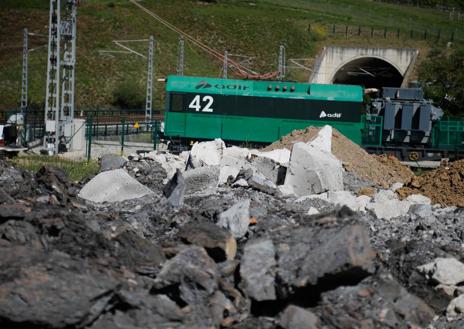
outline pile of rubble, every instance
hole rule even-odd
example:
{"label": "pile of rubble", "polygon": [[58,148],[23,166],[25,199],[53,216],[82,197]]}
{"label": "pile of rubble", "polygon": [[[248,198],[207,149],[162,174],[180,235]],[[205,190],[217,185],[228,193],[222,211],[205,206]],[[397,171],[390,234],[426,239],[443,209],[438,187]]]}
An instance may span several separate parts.
{"label": "pile of rubble", "polygon": [[[409,167],[401,165],[399,161],[395,158],[390,156],[377,156],[368,154],[366,151],[336,130],[334,130],[332,138],[332,153],[342,162],[345,169],[360,178],[374,183],[385,188],[397,182],[406,183],[414,176]],[[306,143],[312,140],[319,133],[320,129],[312,126],[301,130],[296,130],[283,137],[278,141],[264,148],[264,151],[268,151],[285,148],[291,150],[295,143],[302,142]]]}
{"label": "pile of rubble", "polygon": [[195,144],[191,151],[178,156],[153,152],[129,157],[103,156],[101,163],[101,172],[85,184],[73,185],[58,169],[44,168],[34,175],[0,162],[0,258],[0,323],[1,327],[46,328],[279,328],[289,329],[310,328],[462,328],[464,324],[464,258],[464,209],[435,206],[426,196],[412,194],[401,201],[395,192],[401,184],[382,189],[345,172],[341,162],[331,152],[331,127],[324,127],[310,143],[295,143],[291,150],[277,149],[267,152],[227,146],[220,140]]}

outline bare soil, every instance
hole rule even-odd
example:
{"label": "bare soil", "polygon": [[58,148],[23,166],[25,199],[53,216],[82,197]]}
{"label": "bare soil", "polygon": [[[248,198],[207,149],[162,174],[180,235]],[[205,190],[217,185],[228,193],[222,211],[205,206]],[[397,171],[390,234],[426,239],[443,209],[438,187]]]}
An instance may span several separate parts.
{"label": "bare soil", "polygon": [[452,163],[448,166],[444,166],[432,171],[426,173],[421,176],[414,177],[409,184],[397,191],[400,197],[407,197],[408,195],[420,193],[432,199],[432,203],[438,203],[444,206],[451,206],[464,207],[464,160],[460,160]]}

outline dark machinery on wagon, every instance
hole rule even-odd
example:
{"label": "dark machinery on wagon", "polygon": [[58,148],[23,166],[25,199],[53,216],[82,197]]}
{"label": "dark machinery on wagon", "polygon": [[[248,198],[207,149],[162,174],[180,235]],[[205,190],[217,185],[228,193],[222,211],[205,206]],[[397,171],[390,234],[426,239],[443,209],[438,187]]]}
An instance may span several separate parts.
{"label": "dark machinery on wagon", "polygon": [[341,85],[327,85],[274,81],[261,81],[217,79],[199,77],[169,76],[166,83],[166,106],[164,120],[164,137],[169,140],[171,149],[180,150],[186,147],[194,141],[221,138],[227,143],[257,146],[271,143],[296,129],[302,129],[308,126],[322,126],[328,124],[370,152],[394,154],[400,159],[413,161],[464,158],[464,121],[444,118],[442,111],[423,98],[423,91],[419,88],[383,88],[382,97],[374,99],[368,106],[364,103],[364,90],[361,86]]}

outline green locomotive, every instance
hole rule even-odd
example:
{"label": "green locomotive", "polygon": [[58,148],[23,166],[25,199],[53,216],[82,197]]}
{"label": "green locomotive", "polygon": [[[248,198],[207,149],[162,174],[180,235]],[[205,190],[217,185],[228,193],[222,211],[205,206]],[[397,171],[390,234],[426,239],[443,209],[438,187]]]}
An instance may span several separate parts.
{"label": "green locomotive", "polygon": [[[400,158],[426,158],[450,156],[462,156],[463,149],[464,124],[460,122],[432,122],[433,107],[427,102],[417,103],[417,92],[412,100],[403,100],[397,89],[392,101],[391,96],[373,112],[364,104],[364,91],[361,86],[345,85],[329,85],[273,81],[238,80],[180,76],[168,76],[166,83],[166,107],[164,115],[164,135],[171,141],[171,145],[188,145],[191,141],[221,138],[227,143],[252,145],[269,144],[296,129],[302,129],[309,126],[321,126],[329,124],[354,142],[363,146],[373,152],[385,152],[394,153]],[[399,103],[404,104],[404,111]]]}

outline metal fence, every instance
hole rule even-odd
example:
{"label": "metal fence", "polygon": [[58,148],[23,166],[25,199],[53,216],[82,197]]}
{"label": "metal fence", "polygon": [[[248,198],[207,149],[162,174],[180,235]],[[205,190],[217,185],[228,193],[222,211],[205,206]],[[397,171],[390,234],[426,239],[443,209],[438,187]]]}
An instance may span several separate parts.
{"label": "metal fence", "polygon": [[104,124],[100,123],[94,123],[92,115],[87,119],[86,126],[86,130],[85,134],[86,138],[86,156],[89,161],[92,156],[93,145],[98,142],[107,141],[117,142],[116,145],[120,154],[124,154],[124,150],[129,144],[134,142],[134,138],[131,141],[131,137],[143,137],[144,138],[135,138],[139,145],[144,145],[145,149],[149,148],[153,150],[157,150],[162,133],[161,132],[161,121],[157,120],[148,122],[137,122],[139,121],[121,119],[121,121],[116,123],[108,123]]}
{"label": "metal fence", "polygon": [[[347,38],[357,37],[362,38],[379,38],[405,40],[403,39],[412,40],[417,40],[415,41],[423,40],[431,42],[451,42],[464,41],[464,36],[454,31],[443,31],[440,29],[419,30],[415,29],[406,29],[387,27],[373,27],[357,25],[351,25],[333,24],[331,25],[325,25],[326,32],[333,36],[339,36]],[[311,25],[309,25],[307,30],[311,31]]]}

